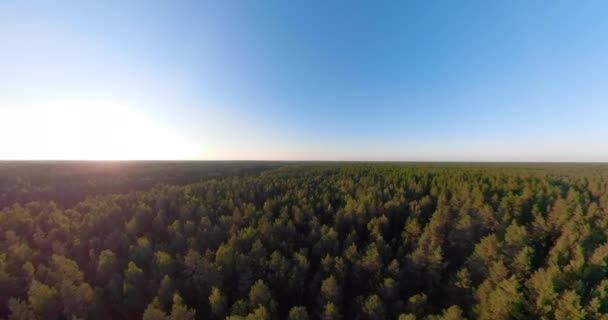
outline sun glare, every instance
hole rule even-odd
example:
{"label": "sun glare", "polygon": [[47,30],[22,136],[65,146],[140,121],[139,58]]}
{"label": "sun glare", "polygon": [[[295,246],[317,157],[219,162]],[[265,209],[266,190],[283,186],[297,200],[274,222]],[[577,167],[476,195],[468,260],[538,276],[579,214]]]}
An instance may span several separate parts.
{"label": "sun glare", "polygon": [[2,159],[33,159],[80,160],[173,160],[190,159],[196,155],[198,151],[194,145],[174,132],[148,117],[120,104],[96,102],[79,102],[24,106],[0,109],[0,133],[4,140],[0,154]]}

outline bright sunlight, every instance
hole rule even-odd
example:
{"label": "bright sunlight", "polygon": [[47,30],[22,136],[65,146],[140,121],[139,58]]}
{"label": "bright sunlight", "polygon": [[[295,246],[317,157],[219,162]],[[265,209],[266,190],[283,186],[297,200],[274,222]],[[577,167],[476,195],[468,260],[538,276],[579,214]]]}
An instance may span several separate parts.
{"label": "bright sunlight", "polygon": [[9,141],[2,142],[2,159],[101,160],[136,160],[145,159],[168,160],[178,160],[191,159],[199,152],[194,144],[177,135],[176,133],[133,109],[121,104],[101,102],[79,101],[80,102],[28,105],[0,109],[0,136]]}

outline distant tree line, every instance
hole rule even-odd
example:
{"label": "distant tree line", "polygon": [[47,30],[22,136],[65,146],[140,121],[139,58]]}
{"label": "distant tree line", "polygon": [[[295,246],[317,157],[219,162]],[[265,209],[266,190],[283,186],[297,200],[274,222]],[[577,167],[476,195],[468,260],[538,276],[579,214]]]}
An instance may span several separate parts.
{"label": "distant tree line", "polygon": [[5,161],[0,163],[0,208],[17,203],[23,204],[34,201],[52,201],[64,207],[70,207],[84,200],[87,196],[91,196],[114,193],[125,193],[140,190],[146,190],[160,184],[168,184],[181,185],[224,176],[255,174],[265,170],[279,167],[284,164],[277,162],[236,161],[55,161]]}
{"label": "distant tree line", "polygon": [[187,185],[161,185],[148,190],[91,197],[69,208],[47,201],[10,205],[0,210],[0,316],[9,319],[287,319],[433,319],[608,319],[608,166],[543,166],[364,164],[309,164],[291,165],[250,175],[228,175]]}

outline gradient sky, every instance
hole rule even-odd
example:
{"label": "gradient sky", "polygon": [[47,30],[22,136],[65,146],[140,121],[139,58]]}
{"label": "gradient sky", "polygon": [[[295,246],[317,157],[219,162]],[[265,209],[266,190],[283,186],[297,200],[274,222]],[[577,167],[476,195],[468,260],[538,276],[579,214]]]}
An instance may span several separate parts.
{"label": "gradient sky", "polygon": [[608,1],[115,1],[20,1],[0,0],[0,159],[233,159],[503,161],[608,161]]}

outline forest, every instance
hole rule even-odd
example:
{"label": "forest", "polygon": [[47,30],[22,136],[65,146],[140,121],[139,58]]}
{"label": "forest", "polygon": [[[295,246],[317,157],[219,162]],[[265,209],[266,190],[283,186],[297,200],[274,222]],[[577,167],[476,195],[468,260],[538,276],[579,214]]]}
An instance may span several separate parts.
{"label": "forest", "polygon": [[272,162],[66,163],[0,162],[0,319],[142,319],[146,320],[227,319],[397,319],[401,320],[514,319],[608,319],[608,164],[516,163],[342,163]]}

